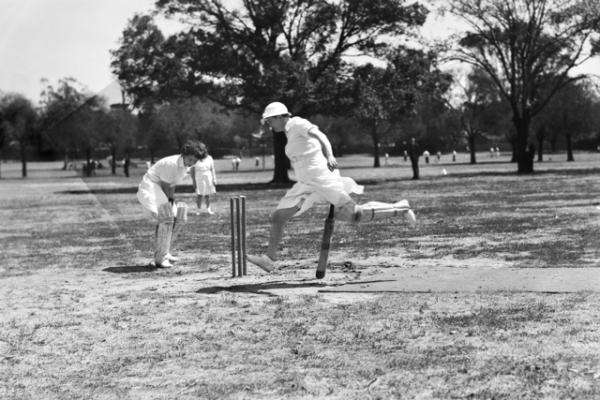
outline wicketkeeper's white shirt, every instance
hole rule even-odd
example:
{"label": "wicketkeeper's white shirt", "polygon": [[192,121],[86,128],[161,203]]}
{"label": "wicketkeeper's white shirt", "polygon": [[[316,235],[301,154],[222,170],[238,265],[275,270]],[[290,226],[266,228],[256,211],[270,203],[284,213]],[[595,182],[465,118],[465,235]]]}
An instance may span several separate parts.
{"label": "wicketkeeper's white shirt", "polygon": [[142,180],[138,188],[137,197],[142,206],[149,211],[155,218],[158,213],[158,207],[162,204],[168,202],[168,198],[161,187],[159,182],[162,182],[173,185],[181,182],[188,172],[188,168],[184,164],[182,155],[173,155],[161,159],[149,168]]}
{"label": "wicketkeeper's white shirt", "polygon": [[173,185],[180,183],[188,172],[188,168],[184,164],[182,155],[173,155],[161,159],[149,168],[146,174],[151,181],[156,183],[163,182]]}

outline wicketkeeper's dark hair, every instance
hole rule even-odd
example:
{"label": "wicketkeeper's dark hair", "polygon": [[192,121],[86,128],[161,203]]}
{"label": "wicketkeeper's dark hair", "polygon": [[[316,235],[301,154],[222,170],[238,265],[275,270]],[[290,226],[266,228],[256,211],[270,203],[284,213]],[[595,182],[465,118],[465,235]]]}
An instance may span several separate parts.
{"label": "wicketkeeper's dark hair", "polygon": [[197,140],[189,140],[184,143],[181,149],[180,153],[184,156],[188,155],[192,155],[201,160],[205,158],[208,154],[207,148],[205,144]]}

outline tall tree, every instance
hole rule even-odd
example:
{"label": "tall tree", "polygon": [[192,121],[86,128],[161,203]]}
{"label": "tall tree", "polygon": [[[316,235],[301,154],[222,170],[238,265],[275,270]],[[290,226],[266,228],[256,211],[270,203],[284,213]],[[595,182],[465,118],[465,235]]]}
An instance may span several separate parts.
{"label": "tall tree", "polygon": [[591,136],[597,128],[597,118],[595,110],[599,100],[595,90],[589,80],[583,80],[578,82],[570,84],[561,89],[551,101],[546,109],[536,117],[535,124],[542,129],[547,130],[551,137],[553,136],[563,138],[567,154],[567,161],[574,161],[573,150],[573,141],[581,137]]}
{"label": "tall tree", "polygon": [[[190,27],[161,41],[148,17],[141,17],[131,21],[125,32],[120,48],[113,52],[113,70],[118,76],[124,88],[140,103],[146,97],[186,94],[206,96],[228,107],[242,107],[258,115],[267,103],[276,100],[288,104],[292,112],[309,114],[334,108],[337,103],[337,88],[340,77],[350,69],[345,57],[359,54],[377,57],[385,46],[384,39],[404,37],[413,27],[423,24],[427,11],[421,4],[399,0],[286,0],[278,1],[244,0],[239,8],[227,7],[221,0],[157,0],[157,11],[169,17],[178,18]],[[148,52],[138,45],[149,37],[153,38]],[[279,177],[285,166],[284,162],[275,166],[274,176]]]}
{"label": "tall tree", "polygon": [[97,121],[99,132],[99,142],[108,148],[111,156],[111,174],[116,175],[116,165],[117,157],[122,155],[126,158],[134,144],[138,130],[137,125],[137,119],[131,113],[131,112],[121,105],[118,105],[97,115]]}
{"label": "tall tree", "polygon": [[41,133],[51,145],[63,155],[64,159],[63,169],[67,168],[69,157],[75,157],[87,135],[95,134],[96,130],[91,130],[89,125],[94,119],[89,115],[91,110],[99,108],[103,100],[97,96],[87,94],[85,88],[73,78],[64,78],[59,80],[57,87],[48,84],[41,93],[41,102],[42,106],[40,127]]}
{"label": "tall tree", "polygon": [[18,148],[22,166],[22,178],[27,177],[27,154],[28,148],[37,128],[38,116],[35,109],[30,101],[21,94],[13,93],[9,93],[0,97],[0,123],[2,126],[0,129],[6,136],[7,142],[15,144]]}
{"label": "tall tree", "polygon": [[507,130],[506,123],[504,115],[510,112],[504,99],[498,93],[493,82],[485,71],[475,68],[468,74],[466,84],[462,86],[462,102],[456,109],[465,138],[468,144],[470,155],[470,163],[474,165],[477,161],[476,158],[477,144],[478,140],[483,139],[493,140],[503,136]]}
{"label": "tall tree", "polygon": [[450,86],[451,78],[449,74],[443,73],[436,68],[436,54],[408,48],[397,47],[389,53],[386,68],[375,67],[369,64],[355,69],[352,81],[353,86],[352,101],[353,105],[351,112],[354,116],[368,131],[373,143],[374,159],[374,167],[380,167],[380,148],[382,140],[395,129],[400,121],[415,113],[418,103],[428,97],[441,99]]}
{"label": "tall tree", "polygon": [[454,58],[484,70],[494,82],[500,94],[510,104],[515,132],[515,150],[519,173],[532,173],[533,167],[528,150],[529,134],[532,118],[540,112],[560,89],[571,82],[581,79],[583,75],[573,73],[574,68],[582,64],[598,51],[598,29],[600,17],[589,5],[599,0],[517,0],[512,1],[496,0],[450,0],[450,12],[465,21],[469,28],[460,41],[460,48],[456,51]]}

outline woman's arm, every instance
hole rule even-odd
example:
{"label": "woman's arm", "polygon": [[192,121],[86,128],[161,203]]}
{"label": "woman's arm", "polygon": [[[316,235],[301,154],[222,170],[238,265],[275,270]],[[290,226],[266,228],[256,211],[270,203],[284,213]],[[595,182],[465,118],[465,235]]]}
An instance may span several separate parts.
{"label": "woman's arm", "polygon": [[214,163],[214,159],[213,161],[211,157],[211,170],[213,182],[213,185],[217,185],[216,173]]}
{"label": "woman's arm", "polygon": [[335,158],[333,154],[332,147],[326,135],[320,131],[317,127],[312,127],[308,132],[309,136],[315,138],[320,142],[323,154],[327,160],[328,169],[333,170],[339,167]]}
{"label": "woman's arm", "polygon": [[195,166],[191,166],[189,172],[190,170],[190,173],[192,181],[194,191],[196,191],[197,187],[196,187],[197,185],[195,177]]}
{"label": "woman's arm", "polygon": [[173,203],[174,201],[174,197],[175,189],[176,185],[172,185],[172,184],[161,181],[160,184],[161,188],[167,197],[169,201],[169,202]]}

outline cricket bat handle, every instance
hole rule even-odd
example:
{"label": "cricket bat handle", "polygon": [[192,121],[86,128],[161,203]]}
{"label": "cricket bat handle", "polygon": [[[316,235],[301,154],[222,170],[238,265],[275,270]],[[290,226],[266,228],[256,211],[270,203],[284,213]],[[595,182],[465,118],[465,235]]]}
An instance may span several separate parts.
{"label": "cricket bat handle", "polygon": [[320,252],[318,264],[316,272],[316,278],[321,279],[325,276],[325,272],[327,267],[330,247],[334,224],[335,207],[332,205],[330,205],[329,213],[325,221],[324,231],[322,239]]}

